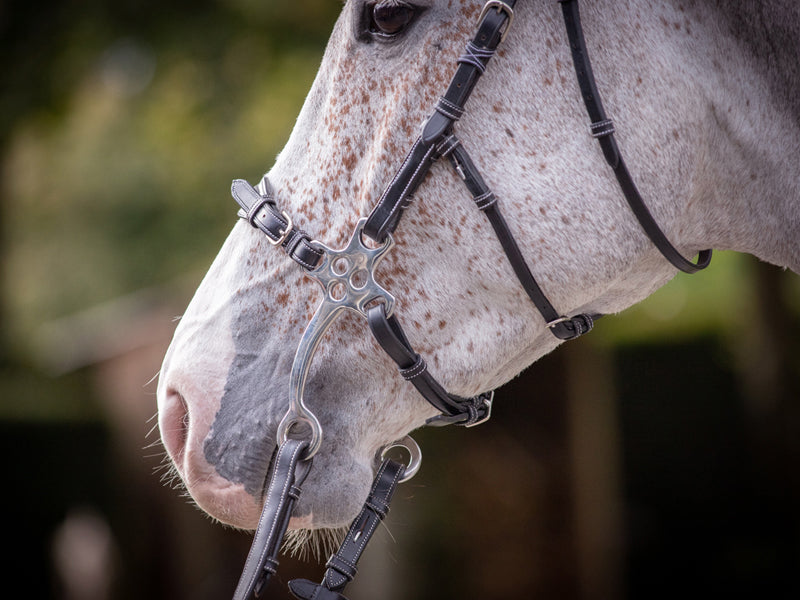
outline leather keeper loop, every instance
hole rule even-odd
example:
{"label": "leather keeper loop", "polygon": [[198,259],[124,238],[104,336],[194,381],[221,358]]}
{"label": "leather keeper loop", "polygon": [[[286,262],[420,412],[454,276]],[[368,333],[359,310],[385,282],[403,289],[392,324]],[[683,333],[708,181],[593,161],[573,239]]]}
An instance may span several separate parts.
{"label": "leather keeper loop", "polygon": [[463,115],[465,111],[464,108],[457,105],[443,97],[440,97],[435,107],[435,110],[454,121],[458,121]]}
{"label": "leather keeper loop", "polygon": [[301,489],[299,487],[292,485],[289,489],[287,496],[295,500],[299,499],[301,493]]}
{"label": "leather keeper loop", "polygon": [[491,206],[497,202],[497,198],[493,192],[489,191],[479,196],[472,198],[475,202],[478,209],[483,211]]}
{"label": "leather keeper loop", "polygon": [[415,363],[410,367],[406,368],[400,368],[399,371],[402,376],[405,380],[409,381],[417,377],[426,370],[427,366],[425,360],[421,355],[417,355],[417,359]]}
{"label": "leather keeper loop", "polygon": [[603,137],[613,134],[615,132],[615,128],[612,120],[610,119],[600,121],[596,122],[590,124],[590,132],[592,136],[596,138]]}
{"label": "leather keeper loop", "polygon": [[346,578],[347,581],[352,581],[357,573],[357,568],[341,559],[338,555],[332,555],[326,564],[326,568],[332,569]]}
{"label": "leather keeper loop", "polygon": [[263,566],[263,570],[271,575],[275,575],[277,571],[277,568],[279,565],[278,561],[272,558],[267,558]]}
{"label": "leather keeper loop", "polygon": [[591,331],[594,325],[594,317],[587,314],[581,314],[571,317],[562,317],[546,324],[555,336],[560,339],[566,341],[574,339],[583,335]]}
{"label": "leather keeper loop", "polygon": [[388,513],[389,509],[389,505],[383,502],[379,502],[374,498],[370,498],[366,501],[365,505],[377,515],[382,521]]}

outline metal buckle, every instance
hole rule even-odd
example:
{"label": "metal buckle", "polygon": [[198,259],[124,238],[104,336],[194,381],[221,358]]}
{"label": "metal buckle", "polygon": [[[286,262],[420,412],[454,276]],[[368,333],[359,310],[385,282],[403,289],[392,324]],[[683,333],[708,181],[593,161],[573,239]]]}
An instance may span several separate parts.
{"label": "metal buckle", "polygon": [[282,244],[287,238],[293,227],[292,221],[290,217],[286,212],[282,209],[281,214],[287,222],[286,230],[279,230],[280,237],[273,241],[269,236],[266,236],[267,240],[271,245],[276,246]]}
{"label": "metal buckle", "polygon": [[505,39],[513,21],[514,15],[513,9],[506,3],[500,0],[489,0],[484,6],[481,12],[478,22],[481,23],[488,12],[491,8],[496,8],[500,12],[505,12],[508,18],[508,21],[505,28],[501,34],[500,43],[502,43]]}
{"label": "metal buckle", "polygon": [[484,417],[474,423],[463,426],[466,428],[471,428],[481,424],[487,421],[491,418],[491,414],[495,391],[493,389],[488,395],[488,397],[484,398],[483,402],[487,409]]}

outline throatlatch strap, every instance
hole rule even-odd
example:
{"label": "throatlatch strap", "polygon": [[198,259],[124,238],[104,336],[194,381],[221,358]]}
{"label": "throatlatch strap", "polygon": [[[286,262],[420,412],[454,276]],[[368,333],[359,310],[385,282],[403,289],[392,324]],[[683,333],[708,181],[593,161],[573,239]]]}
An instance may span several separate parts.
{"label": "throatlatch strap", "polygon": [[308,441],[288,439],[278,447],[273,457],[268,476],[263,509],[245,565],[233,597],[234,600],[249,600],[253,595],[258,596],[276,571],[278,564],[277,556],[295,504],[300,494],[300,488],[310,469],[311,460],[299,461],[308,446]]}
{"label": "throatlatch strap", "polygon": [[385,459],[376,476],[370,493],[358,517],[353,521],[345,538],[338,551],[329,559],[322,583],[318,584],[304,579],[290,580],[289,587],[294,596],[301,600],[347,600],[340,592],[355,577],[357,570],[356,565],[377,527],[388,513],[391,500],[398,483],[405,473],[405,466],[390,459]]}
{"label": "throatlatch strap", "polygon": [[592,136],[597,138],[607,162],[612,168],[628,204],[647,235],[662,254],[673,266],[686,273],[694,273],[707,267],[712,257],[712,250],[704,250],[699,253],[696,264],[688,260],[673,246],[654,219],[637,189],[620,153],[613,135],[615,130],[612,122],[605,114],[591,66],[580,20],[578,0],[560,0],[575,69],[581,93],[591,122],[590,129]]}

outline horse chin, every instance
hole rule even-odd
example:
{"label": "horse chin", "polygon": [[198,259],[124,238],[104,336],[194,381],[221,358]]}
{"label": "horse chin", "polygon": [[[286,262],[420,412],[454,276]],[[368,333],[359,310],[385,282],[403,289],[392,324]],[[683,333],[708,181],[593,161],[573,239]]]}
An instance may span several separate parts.
{"label": "horse chin", "polygon": [[[316,548],[320,546],[319,539],[333,540],[331,531],[336,531],[348,526],[358,513],[368,494],[373,475],[371,467],[336,447],[330,454],[322,453],[314,458],[314,464],[302,487],[301,494],[289,524],[289,529],[307,533],[295,536],[295,540],[305,540]],[[217,521],[236,528],[252,530],[257,527],[263,506],[263,498],[251,494],[242,483],[232,482],[219,474],[214,467],[201,458],[193,457],[191,473],[181,473],[187,490],[197,506]],[[329,532],[313,535],[309,532],[320,530]],[[295,544],[299,549],[305,542]],[[200,462],[204,466],[198,470]]]}
{"label": "horse chin", "polygon": [[292,528],[313,530],[328,529],[333,530],[348,526],[357,515],[368,495],[373,476],[372,468],[348,454],[335,450],[330,453],[320,453],[315,458],[310,472],[302,487],[302,491],[294,513]]}
{"label": "horse chin", "polygon": [[228,482],[224,479],[220,485],[187,487],[189,492],[197,505],[212,518],[224,524],[237,528],[248,530],[252,530],[257,527],[261,510],[261,504],[246,491],[243,485]]}

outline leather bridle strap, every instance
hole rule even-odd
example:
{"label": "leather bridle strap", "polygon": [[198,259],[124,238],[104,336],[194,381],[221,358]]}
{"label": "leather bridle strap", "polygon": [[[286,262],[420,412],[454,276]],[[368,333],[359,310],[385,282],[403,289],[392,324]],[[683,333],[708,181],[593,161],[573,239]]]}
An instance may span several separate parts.
{"label": "leather bridle strap", "polygon": [[392,497],[405,472],[405,466],[390,459],[385,459],[378,471],[369,495],[360,513],[352,523],[345,538],[337,552],[328,560],[322,582],[318,584],[305,579],[296,579],[289,582],[289,587],[293,595],[300,600],[347,600],[341,593],[345,587],[357,574],[357,563],[380,522],[387,516]]}
{"label": "leather bridle strap", "polygon": [[685,273],[694,273],[707,267],[712,257],[712,250],[704,250],[699,253],[697,263],[693,263],[685,258],[670,242],[651,214],[634,183],[622,157],[614,137],[614,124],[605,114],[591,66],[580,20],[578,0],[560,0],[575,69],[581,93],[591,121],[590,129],[592,136],[597,138],[606,160],[611,167],[630,207],[646,234],[662,254],[674,266]]}
{"label": "leather bridle strap", "polygon": [[458,68],[444,96],[438,101],[434,111],[424,126],[422,134],[415,142],[400,168],[371,212],[364,228],[364,234],[378,242],[383,242],[387,234],[394,231],[404,210],[409,206],[414,192],[422,181],[432,165],[439,157],[439,144],[463,113],[465,104],[503,37],[513,14],[511,10],[517,0],[488,2],[483,11],[475,36],[467,45],[465,52],[458,60]]}
{"label": "leather bridle strap", "polygon": [[232,600],[249,600],[253,595],[258,596],[278,567],[277,556],[295,504],[300,494],[300,488],[311,467],[311,460],[300,460],[308,446],[308,441],[288,439],[276,449],[269,471],[265,488],[264,504],[258,526],[239,581]]}
{"label": "leather bridle strap", "polygon": [[256,190],[247,181],[239,179],[233,181],[231,188],[232,195],[241,208],[237,216],[246,220],[254,227],[260,230],[265,234],[272,245],[279,246],[285,251],[288,256],[307,270],[313,270],[320,262],[324,253],[311,245],[311,238],[303,231],[294,227],[289,215],[277,207],[271,185],[265,176]]}
{"label": "leather bridle strap", "polygon": [[395,316],[387,316],[383,304],[377,304],[367,309],[367,320],[373,335],[382,348],[398,366],[400,373],[406,380],[411,382],[417,390],[425,399],[442,413],[428,420],[425,424],[437,426],[455,424],[469,427],[482,423],[490,417],[493,397],[493,392],[486,392],[471,398],[467,398],[448,393],[444,388],[430,373],[423,357],[414,351]]}
{"label": "leather bridle strap", "polygon": [[508,225],[500,209],[497,198],[487,185],[465,149],[453,134],[448,152],[448,156],[454,169],[462,178],[470,192],[477,207],[487,216],[506,255],[517,277],[530,299],[541,314],[553,335],[562,340],[570,340],[589,332],[593,327],[595,319],[600,318],[599,314],[579,314],[572,317],[564,317],[556,310],[534,278]]}
{"label": "leather bridle strap", "polygon": [[[508,28],[513,17],[514,1],[498,1],[485,4],[475,35],[457,61],[458,67],[444,96],[438,101],[434,112],[425,123],[422,134],[415,142],[400,168],[385,190],[370,215],[364,229],[365,234],[379,242],[396,228],[403,211],[410,205],[411,196],[422,181],[433,163],[441,157],[450,156],[453,165],[472,194],[478,208],[486,214],[523,288],[541,314],[553,335],[562,340],[573,339],[590,331],[598,315],[581,314],[567,318],[555,309],[534,278],[497,204],[497,199],[485,183],[479,172],[452,131],[454,123],[464,114],[466,102]],[[399,366],[404,369],[402,362],[395,359]],[[380,344],[391,354],[385,344]]]}

